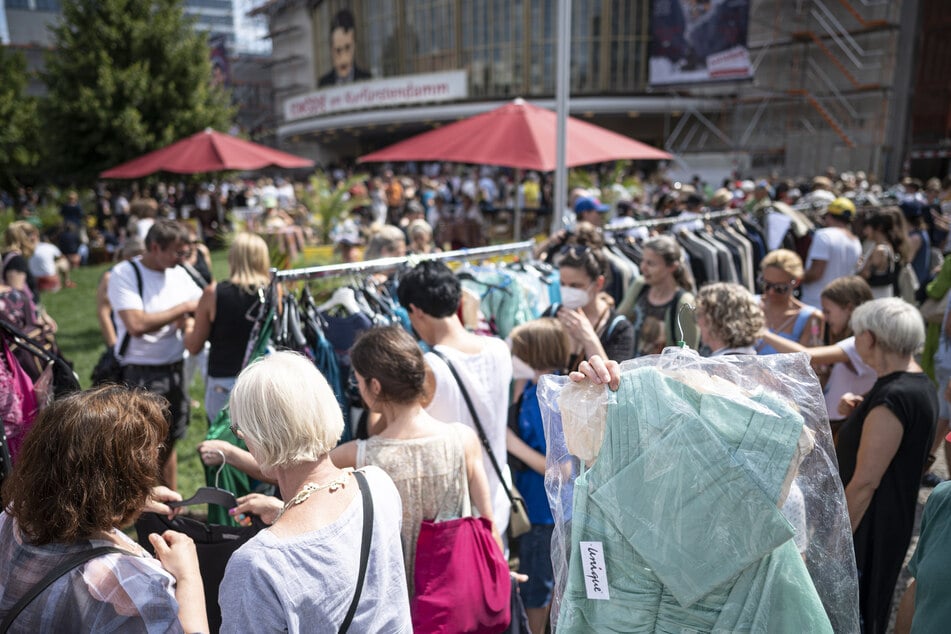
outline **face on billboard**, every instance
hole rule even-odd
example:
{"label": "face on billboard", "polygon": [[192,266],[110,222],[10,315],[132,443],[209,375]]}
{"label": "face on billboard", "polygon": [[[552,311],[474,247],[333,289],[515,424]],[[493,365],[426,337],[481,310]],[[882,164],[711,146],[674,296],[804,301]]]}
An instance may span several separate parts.
{"label": "face on billboard", "polygon": [[341,78],[345,78],[349,77],[353,64],[355,45],[355,30],[345,30],[341,28],[336,28],[331,35],[331,49],[333,65],[337,76]]}

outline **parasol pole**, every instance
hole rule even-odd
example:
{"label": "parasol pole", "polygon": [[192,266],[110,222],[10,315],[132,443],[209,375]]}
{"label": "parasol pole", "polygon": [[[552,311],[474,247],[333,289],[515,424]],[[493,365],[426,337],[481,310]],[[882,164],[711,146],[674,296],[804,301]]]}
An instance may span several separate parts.
{"label": "parasol pole", "polygon": [[517,242],[521,240],[522,211],[520,199],[520,183],[522,176],[522,172],[521,168],[515,168],[515,190],[514,213],[514,223],[513,240]]}
{"label": "parasol pole", "polygon": [[566,204],[567,192],[566,141],[566,122],[568,114],[571,31],[571,0],[558,0],[558,29],[556,61],[556,113],[557,119],[556,160],[553,207],[552,214],[552,234],[562,227],[562,220]]}

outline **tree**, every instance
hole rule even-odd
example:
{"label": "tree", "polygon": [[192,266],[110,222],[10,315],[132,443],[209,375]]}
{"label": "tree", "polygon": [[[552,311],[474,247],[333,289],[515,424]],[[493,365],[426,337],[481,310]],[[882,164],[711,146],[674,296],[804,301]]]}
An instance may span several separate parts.
{"label": "tree", "polygon": [[234,115],[227,92],[212,86],[207,34],[198,32],[183,11],[183,0],[63,0],[63,21],[53,29],[55,49],[48,55],[44,77],[49,91],[43,110],[49,145],[47,149],[51,166],[82,183],[90,183],[100,171],[208,127],[226,130]]}
{"label": "tree", "polygon": [[37,116],[37,106],[35,98],[25,95],[25,89],[28,81],[26,60],[23,55],[0,46],[0,123],[0,164],[0,189],[14,189],[18,181],[17,177],[35,167],[39,160],[39,153],[36,141],[39,128]]}

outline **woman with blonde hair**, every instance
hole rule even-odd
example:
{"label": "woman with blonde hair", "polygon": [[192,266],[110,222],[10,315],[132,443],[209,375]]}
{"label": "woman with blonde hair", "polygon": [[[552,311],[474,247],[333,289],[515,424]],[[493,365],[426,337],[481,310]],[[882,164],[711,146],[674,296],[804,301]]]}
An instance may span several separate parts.
{"label": "woman with blonde hair", "polygon": [[765,323],[763,312],[753,295],[744,287],[738,284],[721,282],[709,284],[701,288],[696,297],[696,316],[701,342],[711,350],[711,356],[736,355],[744,354],[751,355],[757,354],[754,344]]}
{"label": "woman with blonde hair", "polygon": [[228,253],[229,279],[207,287],[199,301],[194,320],[185,335],[185,346],[191,354],[198,354],[203,348],[206,341],[210,342],[205,397],[205,409],[210,422],[215,419],[228,400],[231,389],[241,368],[253,324],[252,309],[262,299],[262,295],[270,280],[270,260],[266,241],[256,234],[244,232],[236,235]]}
{"label": "woman with blonde hair", "polygon": [[543,634],[547,625],[552,597],[554,578],[551,560],[551,540],[554,522],[544,485],[547,447],[537,391],[537,384],[541,376],[548,374],[561,374],[565,372],[571,349],[571,340],[561,322],[555,318],[541,318],[516,326],[510,334],[514,380],[523,379],[529,381],[510,411],[510,421],[514,421],[517,432],[509,426],[506,442],[509,453],[518,458],[522,465],[511,464],[513,483],[523,497],[531,524],[531,530],[519,537],[519,573],[527,575],[528,579],[519,586],[532,634]]}
{"label": "woman with blonde hair", "polygon": [[[819,345],[823,320],[819,309],[805,304],[794,297],[793,291],[801,282],[804,272],[803,262],[796,252],[785,249],[777,249],[767,254],[760,263],[761,275],[759,281],[762,291],[760,302],[769,332],[773,333],[785,339],[807,345]],[[764,341],[758,347],[758,354],[775,354],[778,350]]]}
{"label": "woman with blonde hair", "polygon": [[822,346],[807,347],[769,332],[765,333],[764,340],[781,352],[807,352],[823,383],[826,406],[834,437],[847,416],[839,411],[839,403],[846,393],[863,394],[871,388],[876,378],[874,370],[865,363],[857,352],[851,325],[851,317],[855,309],[873,299],[871,288],[864,279],[857,275],[834,279],[821,292],[821,301],[826,328]]}
{"label": "woman with blonde hair", "polygon": [[34,299],[39,298],[39,291],[36,280],[29,268],[29,259],[33,254],[39,241],[39,232],[36,227],[27,221],[17,221],[10,224],[4,232],[4,248],[2,254],[2,283],[15,289],[21,291],[28,288]]}
{"label": "woman with blonde hair", "polygon": [[284,501],[270,527],[258,533],[230,557],[220,588],[219,601],[223,618],[221,632],[331,632],[348,631],[410,633],[412,628],[400,537],[401,499],[391,479],[380,468],[368,466],[358,472],[339,468],[329,456],[344,428],[343,416],[330,386],[311,361],[295,352],[279,351],[255,361],[242,371],[234,385],[229,401],[235,435],[243,439],[263,472],[278,483]]}

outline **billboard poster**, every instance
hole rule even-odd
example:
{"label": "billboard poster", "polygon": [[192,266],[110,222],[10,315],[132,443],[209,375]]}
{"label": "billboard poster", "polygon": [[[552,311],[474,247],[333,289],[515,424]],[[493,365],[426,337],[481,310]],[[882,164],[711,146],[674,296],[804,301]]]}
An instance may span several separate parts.
{"label": "billboard poster", "polygon": [[230,86],[230,68],[229,59],[227,55],[227,47],[225,39],[223,35],[218,35],[209,38],[210,58],[212,70],[212,75],[210,81],[213,86],[225,87]]}
{"label": "billboard poster", "polygon": [[753,71],[747,46],[747,38],[750,0],[652,0],[650,27],[649,79],[650,85],[683,84],[750,79]]}

